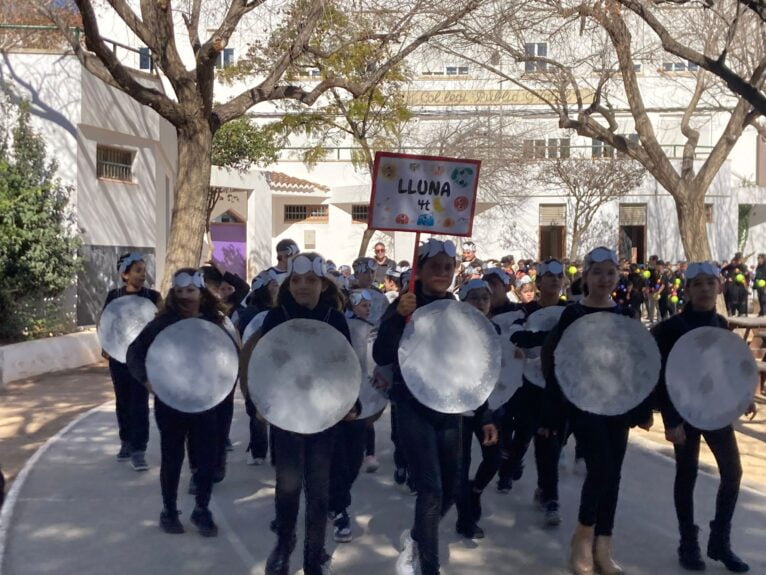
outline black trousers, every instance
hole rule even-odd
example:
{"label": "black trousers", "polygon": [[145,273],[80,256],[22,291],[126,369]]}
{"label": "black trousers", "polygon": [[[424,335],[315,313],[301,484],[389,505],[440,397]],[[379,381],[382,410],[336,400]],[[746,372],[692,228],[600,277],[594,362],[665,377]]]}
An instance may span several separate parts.
{"label": "black trousers", "polygon": [[269,446],[269,438],[268,423],[264,420],[258,418],[256,409],[248,395],[245,400],[245,404],[246,412],[249,417],[249,427],[250,437],[247,451],[250,451],[252,457],[265,459],[267,455]]}
{"label": "black trousers", "polygon": [[501,423],[500,437],[501,455],[501,461],[499,471],[500,478],[509,478],[514,468],[520,466],[539,425],[539,416],[541,404],[544,396],[544,390],[525,380],[523,384],[505,405],[505,411]]}
{"label": "black trousers", "polygon": [[364,459],[368,428],[367,421],[342,421],[338,426],[332,460],[329,499],[329,510],[335,513],[344,512],[351,504],[351,489],[359,474]]}
{"label": "black trousers", "polygon": [[161,453],[160,480],[164,507],[172,511],[176,510],[178,487],[185,454],[185,446],[188,439],[190,455],[194,455],[195,464],[194,479],[197,488],[196,506],[206,508],[209,504],[212,488],[212,476],[217,460],[218,448],[216,442],[217,419],[216,408],[201,413],[189,414],[175,410],[155,398],[155,417],[160,434]]}
{"label": "black trousers", "polygon": [[226,444],[229,438],[233,418],[234,408],[234,399],[235,389],[233,388],[231,392],[224,401],[217,406],[218,414],[217,419],[218,425],[217,429],[218,445],[217,464],[219,468],[225,466],[226,458]]}
{"label": "black trousers", "polygon": [[658,307],[661,320],[665,320],[672,314],[671,305],[667,297],[663,297],[658,300]]}
{"label": "black trousers", "polygon": [[376,452],[376,448],[375,444],[376,440],[376,434],[374,425],[374,421],[368,421],[366,431],[365,454],[367,456],[375,456]]}
{"label": "black trousers", "polygon": [[[481,421],[473,416],[461,416],[461,450],[462,454],[460,470],[460,479],[456,501],[458,516],[458,524],[467,521],[472,522],[470,503],[472,490],[483,491],[496,474],[500,464],[500,449],[499,444],[488,446],[483,445],[484,435]],[[472,442],[474,435],[481,445],[482,459],[477,469],[473,482],[470,479],[470,470],[472,458]]]}
{"label": "black trousers", "polygon": [[595,527],[595,536],[611,536],[613,529],[619,493],[622,466],[628,443],[629,427],[623,417],[607,417],[577,412],[572,415],[572,422],[574,434],[584,456],[587,470],[586,477],[582,488],[579,512],[579,522],[583,525]]}
{"label": "black trousers", "polygon": [[704,437],[716,460],[720,475],[720,482],[716,500],[715,522],[720,526],[730,526],[735,509],[739,493],[742,470],[737,442],[732,426],[712,431],[702,431],[685,422],[686,442],[682,445],[674,445],[676,461],[676,473],[674,487],[674,500],[680,529],[684,530],[694,525],[694,489],[698,472],[700,438]]}
{"label": "black trousers", "polygon": [[538,476],[538,487],[541,491],[541,503],[547,503],[553,501],[558,501],[559,497],[558,489],[559,479],[559,460],[562,448],[562,439],[566,431],[560,428],[556,434],[548,437],[544,437],[536,434],[534,440],[534,448],[535,458]]}
{"label": "black trousers", "polygon": [[424,407],[414,399],[407,399],[397,403],[397,417],[399,437],[417,494],[414,525],[411,535],[418,545],[422,575],[435,575],[439,574],[438,535],[439,523],[454,501],[460,477],[461,457],[460,416],[437,413]]}
{"label": "black trousers", "polygon": [[287,546],[294,535],[299,511],[301,491],[305,485],[306,505],[304,555],[304,569],[316,570],[320,565],[323,557],[327,522],[331,466],[337,426],[317,434],[303,435],[283,430],[272,426],[271,431],[278,456],[276,462],[276,492],[275,501],[278,538],[281,544]]}
{"label": "black trousers", "polygon": [[391,440],[393,444],[394,450],[393,456],[396,469],[407,469],[407,464],[403,447],[402,446],[400,438],[398,418],[397,414],[398,408],[396,402],[392,401],[390,403],[391,433]]}
{"label": "black trousers", "polygon": [[129,443],[133,451],[146,451],[149,437],[149,394],[143,383],[135,380],[131,375],[126,365],[110,358],[109,368],[114,387],[116,402],[116,411],[120,441]]}
{"label": "black trousers", "polygon": [[759,305],[759,316],[766,316],[766,288],[757,288],[757,294]]}

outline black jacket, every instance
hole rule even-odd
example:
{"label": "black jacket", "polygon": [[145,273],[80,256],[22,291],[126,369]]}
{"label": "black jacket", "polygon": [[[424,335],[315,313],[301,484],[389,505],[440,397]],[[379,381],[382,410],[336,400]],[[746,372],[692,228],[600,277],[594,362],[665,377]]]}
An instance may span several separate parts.
{"label": "black jacket", "polygon": [[142,297],[148,299],[157,305],[162,295],[157,291],[149,288],[143,287],[137,292],[128,292],[124,286],[121,287],[116,288],[109,291],[103,306],[103,309],[114,300],[120,297],[131,295]]}
{"label": "black jacket", "polygon": [[683,335],[696,328],[705,326],[720,327],[728,330],[727,320],[713,310],[706,312],[696,312],[688,304],[681,313],[666,320],[657,325],[652,329],[652,333],[656,340],[660,351],[662,364],[658,383],[654,393],[655,403],[662,415],[664,424],[666,429],[676,427],[683,423],[683,419],[673,405],[668,394],[665,378],[665,371],[669,355],[674,345]]}

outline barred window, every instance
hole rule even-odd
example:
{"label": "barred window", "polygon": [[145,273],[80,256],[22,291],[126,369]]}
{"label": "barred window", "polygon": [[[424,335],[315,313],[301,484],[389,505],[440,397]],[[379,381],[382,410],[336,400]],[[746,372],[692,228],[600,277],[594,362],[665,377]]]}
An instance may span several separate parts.
{"label": "barred window", "polygon": [[368,212],[369,206],[366,204],[356,204],[352,206],[352,221],[355,223],[367,223],[368,219]]}
{"label": "barred window", "polygon": [[284,223],[313,222],[328,222],[328,205],[284,205]]}
{"label": "barred window", "polygon": [[132,168],[134,155],[133,151],[97,145],[97,178],[128,182],[133,182]]}

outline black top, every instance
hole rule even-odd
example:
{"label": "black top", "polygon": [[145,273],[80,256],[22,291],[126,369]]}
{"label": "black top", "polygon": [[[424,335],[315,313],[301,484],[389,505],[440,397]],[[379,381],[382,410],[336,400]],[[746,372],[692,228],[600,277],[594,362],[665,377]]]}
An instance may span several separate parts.
{"label": "black top", "polygon": [[[510,338],[511,342],[518,347],[525,349],[532,349],[543,345],[548,335],[549,331],[534,331],[520,330],[513,333]],[[518,319],[515,323],[523,326],[526,322],[528,317],[533,313],[544,308],[537,300],[535,300],[521,305],[521,309],[525,312],[525,318]],[[555,305],[560,307],[570,305],[565,300],[559,300]]]}
{"label": "black top", "polygon": [[654,394],[657,406],[661,412],[666,429],[676,427],[683,423],[683,419],[677,411],[670,400],[667,389],[665,378],[665,371],[669,355],[674,345],[683,335],[696,328],[707,326],[717,327],[728,329],[728,324],[726,319],[714,310],[703,312],[694,311],[688,304],[682,312],[656,325],[651,331],[657,342],[660,351],[662,363],[659,380]]}
{"label": "black top", "polygon": [[142,287],[138,292],[128,292],[125,286],[123,286],[110,290],[108,293],[102,309],[114,300],[120,297],[134,295],[148,299],[157,306],[160,299],[161,295],[158,291],[144,287]]}
{"label": "black top", "polygon": [[257,305],[250,305],[245,308],[238,310],[237,328],[241,337],[243,334],[248,324],[260,313],[269,309],[270,308],[262,308]]}
{"label": "black top", "polygon": [[522,310],[522,305],[517,303],[512,302],[508,299],[503,305],[491,309],[490,318],[504,313],[512,312]]}
{"label": "black top", "polygon": [[566,418],[568,413],[575,415],[582,415],[586,414],[591,417],[607,417],[615,419],[622,419],[626,425],[636,425],[649,419],[651,412],[651,396],[632,410],[625,414],[616,416],[603,416],[584,412],[567,400],[562,391],[555,374],[555,365],[554,352],[565,330],[578,319],[590,313],[605,312],[617,313],[631,318],[631,310],[624,310],[615,305],[609,308],[597,308],[586,306],[579,302],[566,307],[558,323],[550,332],[543,346],[541,354],[543,372],[546,382],[546,400],[543,408],[542,419],[542,427],[552,429],[560,427],[562,421]]}
{"label": "black top", "polygon": [[261,328],[262,334],[266,335],[270,330],[291,319],[311,319],[321,321],[327,323],[336,329],[351,343],[350,333],[345,316],[339,311],[320,301],[314,309],[310,309],[297,303],[289,291],[285,292],[284,301],[281,305],[272,309],[267,315]]}

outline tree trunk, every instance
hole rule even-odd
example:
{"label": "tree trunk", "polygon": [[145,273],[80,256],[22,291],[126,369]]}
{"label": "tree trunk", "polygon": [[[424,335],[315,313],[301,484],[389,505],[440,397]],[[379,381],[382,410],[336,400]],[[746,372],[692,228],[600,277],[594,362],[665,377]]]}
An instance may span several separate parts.
{"label": "tree trunk", "polygon": [[680,234],[686,258],[690,262],[710,260],[711,255],[707,231],[707,220],[703,193],[693,189],[683,189],[677,191],[674,195]]}
{"label": "tree trunk", "polygon": [[165,267],[161,287],[163,295],[169,288],[173,273],[181,267],[199,267],[206,225],[211,169],[211,158],[213,133],[206,120],[194,120],[188,125],[177,130],[178,146],[178,172],[175,187],[175,195],[165,261]]}

